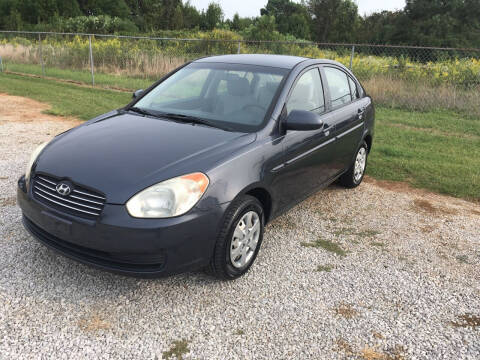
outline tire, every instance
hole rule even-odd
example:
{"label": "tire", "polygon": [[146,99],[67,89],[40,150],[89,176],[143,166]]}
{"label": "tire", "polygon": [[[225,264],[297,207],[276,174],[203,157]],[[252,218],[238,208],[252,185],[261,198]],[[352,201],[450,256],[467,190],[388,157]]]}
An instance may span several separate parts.
{"label": "tire", "polygon": [[[361,145],[357,151],[354,159],[348,171],[342,175],[339,179],[340,184],[347,188],[354,188],[360,185],[364,177],[367,165],[368,155],[368,144],[364,141]],[[361,166],[357,170],[363,169],[359,175],[358,171],[356,174],[356,166]],[[362,156],[364,157],[363,164],[362,163]],[[360,164],[357,164],[357,161],[360,161]]]}
{"label": "tire", "polygon": [[[241,276],[247,272],[254,262],[260,248],[263,239],[264,223],[264,212],[261,203],[254,197],[245,195],[237,199],[231,204],[226,213],[215,245],[214,252],[209,268],[206,270],[212,275],[223,280],[232,280]],[[251,226],[257,220],[259,226]],[[251,231],[247,230],[249,224],[253,230]],[[247,225],[249,218],[252,222]],[[239,235],[243,236],[241,242]],[[253,246],[256,239],[256,247]],[[254,251],[249,247],[254,247]]]}

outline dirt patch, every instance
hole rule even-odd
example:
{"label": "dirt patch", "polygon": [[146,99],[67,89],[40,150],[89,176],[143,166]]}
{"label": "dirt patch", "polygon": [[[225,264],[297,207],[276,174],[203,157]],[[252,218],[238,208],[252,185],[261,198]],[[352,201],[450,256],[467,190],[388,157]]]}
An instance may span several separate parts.
{"label": "dirt patch", "polygon": [[[449,196],[431,192],[424,189],[416,188],[412,186],[406,182],[401,181],[381,180],[375,179],[369,176],[364,176],[364,182],[369,183],[384,189],[394,192],[405,193],[411,195],[415,195],[419,197],[426,198],[433,198],[441,202],[445,202],[450,204],[455,202],[459,205],[465,205],[464,202],[466,201],[473,204],[473,207],[477,207],[480,205],[480,201],[476,199],[456,199],[459,201],[455,201],[456,198]],[[480,209],[478,212],[480,213]]]}
{"label": "dirt patch", "polygon": [[396,347],[390,351],[386,352],[382,352],[374,348],[367,345],[358,354],[360,358],[367,360],[401,360],[405,359],[404,354],[403,356],[404,351],[403,347],[399,346]]}
{"label": "dirt patch", "polygon": [[337,313],[337,315],[341,316],[347,319],[351,319],[359,315],[357,310],[356,310],[349,304],[341,304],[333,310]]}
{"label": "dirt patch", "polygon": [[96,314],[94,314],[86,318],[80,320],[78,324],[80,328],[84,331],[89,332],[96,332],[104,330],[108,330],[111,328],[111,324],[103,319],[100,315]]}
{"label": "dirt patch", "polygon": [[450,215],[454,215],[459,214],[457,210],[437,205],[435,206],[429,201],[425,199],[422,199],[418,198],[413,201],[415,209],[422,211],[432,214],[436,215],[441,214]]}
{"label": "dirt patch", "polygon": [[335,343],[336,343],[337,346],[339,351],[343,351],[345,354],[346,355],[353,355],[354,353],[353,347],[344,339],[342,338],[338,338]]}
{"label": "dirt patch", "polygon": [[458,316],[458,321],[456,322],[451,322],[451,325],[455,327],[465,327],[463,328],[470,327],[475,328],[480,327],[480,316],[478,316],[471,314],[466,314]]}
{"label": "dirt patch", "polygon": [[0,207],[10,206],[14,206],[16,203],[16,198],[14,197],[8,197],[10,198],[6,198],[0,199]]}
{"label": "dirt patch", "polygon": [[428,233],[432,233],[435,229],[435,227],[430,225],[424,225],[426,226],[421,226],[420,228],[421,232],[428,234]]}
{"label": "dirt patch", "polygon": [[422,190],[411,187],[408,183],[398,181],[382,180],[378,180],[373,178],[369,176],[365,176],[364,179],[365,182],[373,184],[387,190],[398,192],[410,193],[420,191]]}
{"label": "dirt patch", "polygon": [[80,120],[73,118],[59,117],[43,113],[51,108],[48,104],[47,104],[23,97],[7,95],[0,92],[0,122],[21,122],[28,123],[32,122],[53,121],[71,123],[71,128],[82,123]]}

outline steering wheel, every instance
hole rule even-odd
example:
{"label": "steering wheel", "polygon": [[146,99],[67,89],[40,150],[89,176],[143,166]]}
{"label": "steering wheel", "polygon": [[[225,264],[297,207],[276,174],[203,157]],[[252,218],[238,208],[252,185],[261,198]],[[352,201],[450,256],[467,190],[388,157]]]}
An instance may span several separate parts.
{"label": "steering wheel", "polygon": [[243,106],[242,110],[247,110],[249,108],[257,108],[261,110],[262,112],[266,112],[266,110],[263,106],[256,104],[248,104],[244,106]]}

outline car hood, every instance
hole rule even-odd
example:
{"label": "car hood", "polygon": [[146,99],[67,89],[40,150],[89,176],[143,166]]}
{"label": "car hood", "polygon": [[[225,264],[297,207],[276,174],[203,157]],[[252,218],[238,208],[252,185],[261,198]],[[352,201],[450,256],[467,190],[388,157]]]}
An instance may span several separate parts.
{"label": "car hood", "polygon": [[129,198],[142,189],[161,181],[188,173],[200,171],[208,174],[208,169],[233,151],[254,141],[256,135],[227,131],[202,125],[179,122],[124,113],[120,113],[100,120],[91,121],[58,136],[43,150],[36,163],[35,172],[48,174],[71,181],[77,184],[95,189],[105,194],[107,198],[107,203],[116,204],[124,204]]}

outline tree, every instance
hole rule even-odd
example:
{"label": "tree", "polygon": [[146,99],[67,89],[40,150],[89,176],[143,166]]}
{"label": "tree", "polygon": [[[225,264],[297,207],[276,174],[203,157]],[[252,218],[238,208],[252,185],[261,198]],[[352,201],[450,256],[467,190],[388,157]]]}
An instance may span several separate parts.
{"label": "tree", "polygon": [[351,0],[308,0],[308,7],[313,19],[313,35],[316,40],[322,42],[352,42],[355,38],[355,34],[359,23],[358,6]]}
{"label": "tree", "polygon": [[185,28],[191,29],[196,28],[201,26],[202,21],[200,12],[193,6],[191,5],[189,1],[187,1],[183,6],[183,14],[184,24]]}
{"label": "tree", "polygon": [[383,11],[378,13],[374,13],[361,19],[359,30],[357,33],[356,41],[363,43],[382,44],[404,44],[408,43],[411,36],[411,27],[407,24],[408,20],[403,11],[398,11],[394,12],[388,11]]}
{"label": "tree", "polygon": [[83,14],[87,16],[92,15],[96,16],[101,15],[109,15],[113,17],[126,18],[130,17],[130,9],[125,1],[126,0],[77,0],[80,8]]}
{"label": "tree", "polygon": [[258,18],[257,17],[255,24],[250,25],[244,32],[244,37],[249,40],[273,41],[281,38],[280,34],[277,30],[276,20],[274,16],[264,15]]}
{"label": "tree", "polygon": [[407,0],[404,11],[412,31],[409,40],[413,45],[419,45],[426,44],[434,46],[473,46],[478,47],[480,36],[480,2],[477,0],[453,0],[449,1],[441,0]]}
{"label": "tree", "polygon": [[17,9],[13,8],[10,11],[9,15],[5,20],[5,28],[11,30],[21,30],[23,24],[20,12]]}
{"label": "tree", "polygon": [[311,18],[308,12],[308,8],[302,4],[296,3],[290,0],[269,0],[265,8],[261,9],[261,15],[275,16],[278,31],[283,34],[289,34],[302,39],[310,39],[311,31],[310,32]]}
{"label": "tree", "polygon": [[184,27],[184,21],[183,12],[183,8],[181,4],[178,4],[173,14],[171,25],[171,29],[176,29],[176,30],[185,28]]}
{"label": "tree", "polygon": [[[235,13],[231,22],[230,23],[230,27],[232,31],[241,32],[243,31],[251,25],[253,24],[254,20],[251,18],[246,17],[244,18],[240,17],[238,13]],[[227,22],[229,21],[228,19]]]}
{"label": "tree", "polygon": [[217,25],[218,24],[222,24],[224,15],[221,7],[218,3],[212,2],[211,2],[208,7],[206,12],[204,15],[204,28],[207,30],[213,30]]}

